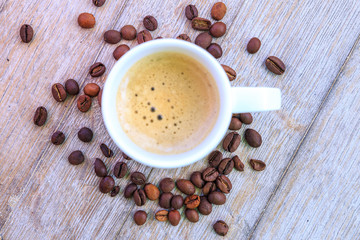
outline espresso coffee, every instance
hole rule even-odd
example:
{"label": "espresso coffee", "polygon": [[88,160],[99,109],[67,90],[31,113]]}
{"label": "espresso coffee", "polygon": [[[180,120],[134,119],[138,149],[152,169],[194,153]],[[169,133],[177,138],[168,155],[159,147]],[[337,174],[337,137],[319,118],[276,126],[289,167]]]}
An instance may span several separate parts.
{"label": "espresso coffee", "polygon": [[218,117],[220,106],[219,94],[215,81],[209,71],[199,62],[190,56],[180,53],[167,51],[157,53],[144,57],[133,65],[125,75],[120,84],[117,95],[117,110],[118,118],[123,129],[128,136],[135,144],[148,151],[159,154],[176,154],[188,151],[194,148],[204,140],[213,128]]}

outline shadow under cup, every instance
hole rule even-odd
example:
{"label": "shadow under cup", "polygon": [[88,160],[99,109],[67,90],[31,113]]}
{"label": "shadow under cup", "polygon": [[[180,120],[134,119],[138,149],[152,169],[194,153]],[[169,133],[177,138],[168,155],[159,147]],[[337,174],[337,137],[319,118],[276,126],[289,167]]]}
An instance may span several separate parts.
{"label": "shadow under cup", "polygon": [[[231,87],[225,72],[219,63],[208,52],[194,44],[182,40],[172,39],[160,39],[150,41],[142,44],[132,49],[119,59],[112,69],[107,79],[103,90],[102,99],[102,113],[105,125],[111,137],[120,149],[133,159],[148,166],[160,168],[175,168],[185,166],[193,163],[203,158],[216,148],[224,136],[231,120],[232,112],[232,103],[230,100],[230,91]],[[116,98],[120,83],[127,72],[136,62],[145,57],[152,54],[165,51],[170,52],[176,52],[187,55],[195,59],[205,67],[214,78],[219,94],[220,103],[219,104],[220,108],[216,123],[204,140],[195,147],[189,151],[177,154],[170,154],[164,155],[148,152],[134,143],[123,130],[117,117]]]}

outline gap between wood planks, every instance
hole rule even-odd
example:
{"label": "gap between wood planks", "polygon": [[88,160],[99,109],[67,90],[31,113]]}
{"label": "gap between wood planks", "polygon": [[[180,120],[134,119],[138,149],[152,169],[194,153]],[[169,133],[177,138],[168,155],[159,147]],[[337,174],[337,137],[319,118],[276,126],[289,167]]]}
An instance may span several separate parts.
{"label": "gap between wood planks", "polygon": [[354,51],[356,48],[360,40],[360,35],[359,35],[347,56],[338,73],[332,83],[329,89],[323,99],[317,111],[311,121],[293,154],[291,158],[274,189],[268,199],[265,206],[260,215],[257,219],[254,226],[253,226],[247,239],[249,240],[253,238],[253,235],[256,230],[258,225],[262,219],[268,207],[272,201],[283,181],[283,180],[287,174],[289,169],[291,166],[300,148],[303,144],[307,136],[319,114],[322,110],[328,98],[334,87],[338,81],[345,67],[352,56]]}

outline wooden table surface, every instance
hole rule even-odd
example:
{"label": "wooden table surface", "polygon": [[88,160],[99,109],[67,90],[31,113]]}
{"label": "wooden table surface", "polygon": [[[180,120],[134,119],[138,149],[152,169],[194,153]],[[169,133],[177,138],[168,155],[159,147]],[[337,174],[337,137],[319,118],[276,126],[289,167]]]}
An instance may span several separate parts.
{"label": "wooden table surface", "polygon": [[[144,207],[136,207],[132,200],[125,199],[122,194],[129,177],[115,180],[121,187],[120,195],[113,198],[98,191],[99,178],[93,172],[94,157],[101,157],[110,169],[121,157],[121,152],[110,139],[102,121],[99,105],[95,100],[90,112],[82,113],[76,108],[76,97],[70,97],[63,103],[56,103],[50,93],[51,84],[73,78],[82,86],[92,81],[102,86],[115,61],[111,55],[116,46],[103,43],[103,33],[110,29],[119,29],[126,24],[133,24],[138,30],[143,29],[142,18],[146,15],[155,15],[160,25],[153,35],[173,38],[185,32],[194,40],[198,32],[190,28],[190,22],[184,17],[184,7],[192,1],[132,0],[107,0],[103,7],[97,8],[89,1],[70,1],[0,0],[0,162],[0,234],[7,239],[220,239],[211,228],[216,220],[225,220],[230,227],[227,239],[358,239],[360,235],[360,129],[360,41],[360,4],[359,0],[272,1],[266,0],[244,1],[232,0],[224,1],[229,8],[223,21],[229,26],[226,35],[213,41],[222,45],[224,53],[219,62],[233,67],[239,73],[232,86],[264,86],[281,88],[283,96],[282,111],[254,113],[254,122],[238,131],[241,135],[248,126],[257,130],[263,135],[263,145],[257,149],[250,148],[243,141],[236,152],[245,164],[245,172],[233,171],[229,176],[234,186],[224,206],[214,206],[210,216],[200,216],[199,223],[191,223],[183,217],[177,227],[155,221],[154,214],[159,208],[156,202],[148,201]],[[165,170],[151,168],[128,160],[130,171],[143,171],[149,182],[157,184],[162,177],[188,178],[192,171],[203,169],[207,164],[206,159],[180,169]],[[265,69],[264,61],[268,55],[276,55],[285,62],[287,69],[284,75],[278,77]],[[81,29],[77,23],[77,17],[82,11],[95,14],[98,24],[92,29]],[[49,110],[49,119],[44,127],[36,127],[32,121],[34,110],[42,104]],[[102,78],[93,78],[88,75],[88,67],[97,60],[102,62],[109,68]],[[20,42],[19,29],[23,23],[31,24],[35,32],[34,40],[28,44]],[[70,166],[67,160],[69,153],[79,148],[86,154],[86,162],[79,166]],[[76,131],[86,125],[95,131],[94,141],[86,144],[78,140]],[[200,16],[210,18],[210,9],[215,1],[196,0],[191,2],[198,7]],[[245,51],[249,39],[256,36],[262,40],[261,50],[253,56]],[[145,209],[149,215],[147,223],[140,227],[135,225],[132,218],[135,211]],[[68,137],[63,145],[55,146],[50,143],[50,136],[56,130],[62,130]],[[267,167],[263,172],[253,172],[248,163],[250,157],[266,161]],[[98,146],[103,142],[109,145],[115,152],[114,158],[104,159]],[[136,41],[128,42],[121,40],[132,47],[137,45]]]}

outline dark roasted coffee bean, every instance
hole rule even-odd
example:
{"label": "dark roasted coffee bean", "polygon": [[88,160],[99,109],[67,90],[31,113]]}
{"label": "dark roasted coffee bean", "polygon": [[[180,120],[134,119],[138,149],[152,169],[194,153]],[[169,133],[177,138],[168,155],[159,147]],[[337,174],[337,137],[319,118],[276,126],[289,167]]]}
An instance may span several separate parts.
{"label": "dark roasted coffee bean", "polygon": [[100,146],[100,148],[104,156],[108,158],[112,157],[114,155],[113,151],[105,144],[103,142]]}
{"label": "dark roasted coffee bean", "polygon": [[86,142],[90,142],[92,140],[93,136],[93,134],[92,130],[86,127],[81,128],[78,132],[78,137],[81,141]]}
{"label": "dark roasted coffee bean", "polygon": [[153,39],[151,33],[147,30],[142,30],[144,31],[140,31],[137,36],[137,40],[138,44],[139,44],[149,41]]}
{"label": "dark roasted coffee bean", "polygon": [[92,97],[96,97],[98,94],[100,90],[100,87],[95,83],[88,83],[84,88],[84,93],[89,96]]}
{"label": "dark roasted coffee bean", "polygon": [[235,71],[236,70],[234,70],[228,66],[226,65],[221,64],[221,65],[223,68],[225,72],[228,77],[229,80],[232,81],[236,79],[236,75],[237,75]]}
{"label": "dark roasted coffee bean", "polygon": [[99,7],[103,6],[106,0],[92,0],[94,5],[98,7]]}
{"label": "dark roasted coffee bean", "polygon": [[145,184],[146,178],[144,174],[140,172],[133,172],[130,176],[130,180],[137,185],[141,185]]}
{"label": "dark roasted coffee bean", "polygon": [[143,206],[146,202],[146,195],[143,189],[137,189],[133,194],[133,198],[136,205],[139,206]]}
{"label": "dark roasted coffee bean", "polygon": [[198,211],[203,215],[209,215],[212,211],[212,205],[207,199],[205,196],[201,196],[200,199],[200,203],[198,207]]}
{"label": "dark roasted coffee bean", "polygon": [[208,198],[207,196],[209,202],[216,205],[223,205],[226,201],[226,196],[221,192],[214,191],[210,193],[209,192]]}
{"label": "dark roasted coffee bean", "polygon": [[134,195],[133,194],[137,189],[137,185],[133,183],[131,183],[127,185],[124,190],[124,197],[126,198],[130,198]]}
{"label": "dark roasted coffee bean", "polygon": [[219,235],[221,236],[225,236],[227,233],[229,228],[227,224],[224,221],[220,220],[216,222],[213,226],[214,231]]}
{"label": "dark roasted coffee bean", "polygon": [[93,77],[99,77],[103,75],[105,73],[106,69],[106,68],[104,64],[100,62],[96,62],[98,63],[95,63],[91,66],[89,70],[89,74]]}
{"label": "dark roasted coffee bean", "polygon": [[191,20],[196,17],[198,17],[198,11],[196,7],[194,6],[196,5],[188,5],[185,9],[185,15],[187,19]]}
{"label": "dark roasted coffee bean", "polygon": [[229,130],[239,130],[241,128],[242,124],[242,123],[238,118],[234,117],[232,117],[229,128]]}
{"label": "dark roasted coffee bean", "polygon": [[65,89],[63,85],[59,83],[55,83],[57,84],[52,85],[52,94],[54,98],[57,102],[61,102],[65,101],[65,100],[67,96],[66,90]]}
{"label": "dark roasted coffee bean", "polygon": [[73,79],[69,79],[65,82],[65,86],[66,92],[70,95],[77,95],[79,92],[79,86],[77,82]]}
{"label": "dark roasted coffee bean", "polygon": [[106,43],[113,44],[117,44],[121,39],[121,35],[119,31],[113,30],[109,30],[104,33],[104,40]]}
{"label": "dark roasted coffee bean", "polygon": [[247,124],[247,125],[252,123],[253,122],[253,118],[251,114],[249,113],[240,113],[238,117],[239,119],[243,124]]}
{"label": "dark roasted coffee bean", "polygon": [[141,225],[145,224],[145,223],[147,219],[147,213],[145,211],[141,210],[137,211],[134,215],[134,221],[137,225]]}
{"label": "dark roasted coffee bean", "polygon": [[258,49],[259,51],[261,45],[261,41],[257,38],[255,37],[251,39],[250,38],[250,42],[249,40],[247,47],[247,51],[251,54],[255,54],[254,53],[258,52]]}
{"label": "dark roasted coffee bean", "polygon": [[103,193],[108,193],[114,188],[115,184],[115,183],[114,179],[110,176],[105,176],[107,177],[104,177],[101,181],[99,185],[99,190]]}
{"label": "dark roasted coffee bean", "polygon": [[224,193],[229,193],[232,188],[232,184],[229,178],[228,178],[224,175],[220,175],[216,180],[216,184],[219,190],[223,192]]}
{"label": "dark roasted coffee bean", "polygon": [[178,212],[180,211],[175,210],[171,210],[168,215],[168,219],[171,225],[176,226],[179,224],[181,217],[180,213]]}
{"label": "dark roasted coffee bean", "polygon": [[113,172],[115,177],[118,178],[122,178],[127,174],[128,170],[127,164],[123,162],[117,162],[114,167],[114,168]]}
{"label": "dark roasted coffee bean", "polygon": [[206,49],[210,46],[212,39],[211,35],[206,32],[205,33],[201,33],[197,36],[195,40],[195,44],[205,49]]}
{"label": "dark roasted coffee bean", "polygon": [[224,150],[231,152],[235,152],[238,147],[241,141],[241,136],[236,132],[231,132],[224,138],[223,142],[223,146]]}
{"label": "dark roasted coffee bean", "polygon": [[24,43],[28,43],[32,40],[34,33],[33,29],[30,25],[26,24],[25,24],[21,26],[20,31],[20,35],[21,39]]}
{"label": "dark roasted coffee bean", "polygon": [[159,198],[160,194],[160,190],[154,185],[150,183],[149,183],[145,185],[144,190],[148,199],[151,200],[157,200]]}
{"label": "dark roasted coffee bean", "polygon": [[180,209],[183,205],[184,201],[182,196],[180,195],[176,195],[172,197],[171,202],[171,207],[175,209]]}
{"label": "dark roasted coffee bean", "polygon": [[195,192],[195,187],[191,182],[191,181],[184,179],[179,179],[176,181],[176,185],[179,190],[183,193],[189,195],[193,195]]}
{"label": "dark roasted coffee bean", "polygon": [[217,20],[221,20],[224,16],[226,14],[227,8],[225,4],[221,2],[218,2],[214,4],[211,10],[211,15],[213,19]]}
{"label": "dark roasted coffee bean", "polygon": [[156,220],[163,222],[168,220],[168,211],[166,210],[158,210],[160,211],[156,212],[155,217]]}
{"label": "dark roasted coffee bean", "polygon": [[77,101],[77,105],[78,109],[82,112],[86,112],[90,109],[92,102],[91,98],[89,96],[85,95],[81,95],[81,97],[80,95]]}
{"label": "dark roasted coffee bean", "polygon": [[64,133],[60,131],[55,131],[57,132],[54,132],[51,138],[51,142],[55,145],[59,145],[63,143],[65,141],[65,137]]}
{"label": "dark roasted coffee bean", "polygon": [[261,136],[256,130],[252,129],[247,129],[245,132],[245,139],[250,146],[256,148],[260,147],[262,143],[262,138]]}
{"label": "dark roasted coffee bean", "polygon": [[92,14],[88,13],[81,13],[78,17],[78,23],[80,27],[85,28],[92,28],[94,27],[96,22],[95,18]]}
{"label": "dark roasted coffee bean", "polygon": [[262,161],[261,160],[251,159],[250,162],[251,167],[256,171],[262,171],[266,168],[266,164]]}
{"label": "dark roasted coffee bean", "polygon": [[220,174],[228,175],[232,170],[234,167],[234,163],[230,158],[226,158],[224,159],[223,159],[220,163],[218,167],[218,170]]}
{"label": "dark roasted coffee bean", "polygon": [[187,219],[191,222],[198,222],[199,218],[199,216],[198,212],[194,209],[186,209],[185,211],[185,215]]}
{"label": "dark roasted coffee bean", "polygon": [[196,187],[201,188],[202,188],[205,183],[203,179],[202,178],[201,173],[200,171],[196,171],[191,174],[190,180]]}
{"label": "dark roasted coffee bean", "polygon": [[128,160],[132,160],[130,157],[123,152],[122,155],[124,159]]}
{"label": "dark roasted coffee bean", "polygon": [[221,57],[223,52],[222,53],[222,49],[220,45],[216,43],[211,43],[207,49],[208,52],[217,59]]}
{"label": "dark roasted coffee bean", "polygon": [[159,187],[162,192],[170,192],[174,189],[175,185],[174,180],[170,178],[165,178],[161,180],[159,184]]}
{"label": "dark roasted coffee bean", "polygon": [[192,19],[192,28],[196,30],[204,31],[208,31],[210,29],[211,25],[211,21],[207,19],[198,17],[196,17]]}
{"label": "dark roasted coffee bean", "polygon": [[202,177],[204,181],[211,182],[215,181],[219,174],[219,173],[216,169],[212,167],[209,167],[205,169],[202,173]]}
{"label": "dark roasted coffee bean", "polygon": [[118,196],[118,194],[120,191],[120,187],[118,186],[116,186],[111,190],[110,195],[111,197],[115,197],[117,194]]}
{"label": "dark roasted coffee bean", "polygon": [[124,54],[130,50],[130,47],[129,46],[125,44],[122,44],[120,45],[115,49],[113,53],[113,57],[117,60],[121,58]]}
{"label": "dark roasted coffee bean", "polygon": [[226,32],[226,30],[227,28],[225,23],[221,22],[217,22],[215,23],[210,27],[209,31],[212,36],[216,38],[223,36]]}
{"label": "dark roasted coffee bean", "polygon": [[202,189],[202,192],[205,196],[212,192],[216,190],[216,184],[213,182],[207,182]]}
{"label": "dark roasted coffee bean", "polygon": [[244,165],[240,159],[236,154],[232,159],[233,160],[235,169],[239,171],[244,171]]}
{"label": "dark roasted coffee bean", "polygon": [[147,16],[143,19],[143,24],[146,29],[150,31],[153,31],[157,29],[158,25],[158,23],[156,19],[152,16],[149,15]]}
{"label": "dark roasted coffee bean", "polygon": [[122,38],[126,40],[134,40],[136,38],[137,34],[137,32],[134,26],[130,25],[126,25],[122,27],[120,31]]}
{"label": "dark roasted coffee bean", "polygon": [[43,126],[45,123],[47,119],[47,111],[45,107],[41,106],[42,107],[38,107],[35,112],[33,120],[34,124],[38,126]]}
{"label": "dark roasted coffee bean", "polygon": [[268,70],[274,73],[274,74],[281,75],[285,72],[286,68],[284,63],[278,58],[274,56],[271,56],[267,58],[265,63]]}
{"label": "dark roasted coffee bean", "polygon": [[173,197],[173,194],[169,192],[165,192],[160,195],[159,202],[159,206],[166,209],[170,209],[171,207],[171,201]]}
{"label": "dark roasted coffee bean", "polygon": [[75,151],[70,154],[68,158],[69,163],[73,165],[78,165],[84,162],[84,156],[82,152],[78,150],[79,151]]}
{"label": "dark roasted coffee bean", "polygon": [[190,209],[194,209],[198,207],[200,203],[200,196],[196,195],[190,195],[185,198],[184,203],[186,206],[186,208]]}
{"label": "dark roasted coffee bean", "polygon": [[180,34],[177,38],[177,39],[184,40],[190,42],[191,42],[191,41],[190,37],[186,34]]}
{"label": "dark roasted coffee bean", "polygon": [[216,150],[211,153],[210,154],[208,157],[209,165],[212,167],[217,168],[217,167],[221,161],[223,156],[223,155],[220,151]]}
{"label": "dark roasted coffee bean", "polygon": [[97,158],[96,157],[94,164],[94,168],[95,174],[99,177],[103,177],[107,176],[107,169],[105,164],[101,159]]}

